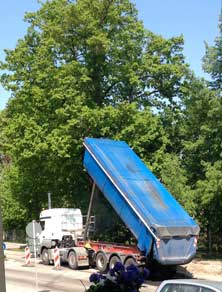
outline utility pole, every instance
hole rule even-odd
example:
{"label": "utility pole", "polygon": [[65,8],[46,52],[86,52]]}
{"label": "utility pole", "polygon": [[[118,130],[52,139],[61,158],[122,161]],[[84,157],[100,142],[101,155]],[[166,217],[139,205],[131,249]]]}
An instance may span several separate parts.
{"label": "utility pole", "polygon": [[1,207],[0,210],[0,291],[2,292],[6,292],[5,277],[5,271],[4,260],[3,243],[3,229],[2,222]]}
{"label": "utility pole", "polygon": [[48,209],[51,209],[52,208],[51,203],[51,194],[52,193],[48,192]]}

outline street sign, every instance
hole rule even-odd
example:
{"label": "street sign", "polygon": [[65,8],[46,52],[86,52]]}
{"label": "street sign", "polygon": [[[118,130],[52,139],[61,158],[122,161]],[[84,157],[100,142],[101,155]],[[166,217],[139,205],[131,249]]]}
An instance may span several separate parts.
{"label": "street sign", "polygon": [[26,227],[26,233],[29,238],[33,239],[37,239],[39,236],[42,230],[40,223],[39,223],[35,221],[28,223],[28,225]]}

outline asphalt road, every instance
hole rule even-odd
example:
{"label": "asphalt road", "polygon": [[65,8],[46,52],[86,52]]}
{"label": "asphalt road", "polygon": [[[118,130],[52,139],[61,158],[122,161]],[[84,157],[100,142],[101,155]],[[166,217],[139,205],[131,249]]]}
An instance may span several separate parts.
{"label": "asphalt road", "polygon": [[[53,266],[46,266],[41,264],[38,259],[35,267],[34,263],[34,259],[32,259],[32,266],[28,267],[23,265],[25,264],[24,253],[19,251],[11,251],[9,250],[5,252],[6,256],[5,267],[6,280],[6,284],[7,292],[32,292],[36,291],[47,292],[84,292],[85,288],[89,288],[89,282],[88,280],[91,273],[96,271],[92,269],[86,269],[78,270],[74,271],[65,266],[62,267],[61,270],[55,270]],[[159,284],[159,282],[150,282],[145,283],[145,287],[141,289],[141,292],[154,292]]]}

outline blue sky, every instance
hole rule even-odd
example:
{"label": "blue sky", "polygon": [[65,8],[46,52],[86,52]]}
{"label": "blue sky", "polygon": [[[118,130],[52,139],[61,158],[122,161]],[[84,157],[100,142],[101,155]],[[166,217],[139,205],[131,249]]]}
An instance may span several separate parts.
{"label": "blue sky", "polygon": [[[208,44],[213,45],[215,37],[218,36],[218,19],[221,6],[221,0],[132,0],[136,5],[139,14],[139,18],[143,21],[146,28],[167,38],[174,36],[183,35],[185,40],[184,53],[186,60],[190,65],[191,69],[195,72],[197,76],[205,76],[201,68],[201,60],[205,52],[204,41],[208,41]],[[0,60],[4,60],[4,49],[11,49],[15,48],[18,39],[23,37],[26,31],[27,25],[23,20],[25,11],[34,11],[38,9],[39,5],[36,0],[8,0],[6,1],[1,1],[0,8]],[[8,99],[10,94],[0,87],[0,109],[4,108]]]}

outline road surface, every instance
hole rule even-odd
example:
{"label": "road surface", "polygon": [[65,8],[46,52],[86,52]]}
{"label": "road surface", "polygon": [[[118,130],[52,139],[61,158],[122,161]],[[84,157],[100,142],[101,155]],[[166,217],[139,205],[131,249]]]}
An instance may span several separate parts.
{"label": "road surface", "polygon": [[[5,266],[6,274],[6,284],[7,292],[32,292],[36,291],[47,292],[84,292],[86,287],[87,289],[90,284],[88,280],[91,273],[96,271],[93,269],[86,269],[78,270],[74,271],[65,266],[60,269],[62,270],[55,270],[52,265],[48,266],[42,265],[38,259],[35,267],[34,263],[34,259],[32,259],[32,266],[27,267],[23,264],[25,264],[24,253],[20,251],[12,251],[8,250],[5,252],[6,256]],[[150,282],[145,283],[145,287],[141,289],[141,292],[154,292],[159,284],[159,282]]]}

